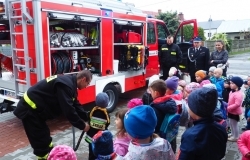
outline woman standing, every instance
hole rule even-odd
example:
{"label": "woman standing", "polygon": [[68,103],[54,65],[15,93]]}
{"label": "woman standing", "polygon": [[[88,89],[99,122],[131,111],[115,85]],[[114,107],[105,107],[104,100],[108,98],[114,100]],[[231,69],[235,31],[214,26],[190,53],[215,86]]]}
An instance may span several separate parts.
{"label": "woman standing", "polygon": [[215,45],[216,51],[212,52],[212,53],[210,57],[210,62],[211,66],[213,66],[218,67],[223,69],[223,74],[222,74],[225,78],[226,76],[227,69],[228,65],[227,67],[228,56],[228,52],[225,48],[225,45],[223,41],[221,40],[217,40],[215,43]]}

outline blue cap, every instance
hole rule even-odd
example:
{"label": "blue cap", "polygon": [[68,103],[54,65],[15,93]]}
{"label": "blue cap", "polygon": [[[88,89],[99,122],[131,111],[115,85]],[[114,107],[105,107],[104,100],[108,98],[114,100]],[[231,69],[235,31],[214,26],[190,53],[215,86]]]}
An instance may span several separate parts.
{"label": "blue cap", "polygon": [[194,42],[201,42],[203,40],[199,37],[195,37],[193,41]]}
{"label": "blue cap", "polygon": [[154,132],[155,128],[157,124],[157,118],[154,110],[151,106],[145,105],[142,105],[138,106],[129,110],[126,114],[124,118],[124,126],[127,132],[131,137],[139,139],[144,139],[150,137]]}

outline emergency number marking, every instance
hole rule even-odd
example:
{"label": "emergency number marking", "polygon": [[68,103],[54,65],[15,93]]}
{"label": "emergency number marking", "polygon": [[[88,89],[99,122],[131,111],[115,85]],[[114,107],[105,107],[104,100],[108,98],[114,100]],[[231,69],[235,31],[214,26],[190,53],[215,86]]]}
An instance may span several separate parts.
{"label": "emergency number marking", "polygon": [[47,83],[51,81],[52,80],[56,79],[57,77],[57,75],[54,75],[46,78]]}

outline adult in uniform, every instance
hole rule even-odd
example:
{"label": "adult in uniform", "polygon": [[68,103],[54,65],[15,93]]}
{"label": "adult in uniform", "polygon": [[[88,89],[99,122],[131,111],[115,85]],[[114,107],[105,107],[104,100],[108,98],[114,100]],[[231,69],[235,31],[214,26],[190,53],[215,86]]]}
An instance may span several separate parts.
{"label": "adult in uniform", "polygon": [[189,74],[191,78],[191,82],[196,82],[195,76],[195,72],[199,70],[203,70],[208,72],[210,64],[209,62],[210,58],[210,53],[208,48],[201,46],[201,40],[199,37],[195,37],[193,41],[193,47],[190,47],[188,50],[188,68]]}
{"label": "adult in uniform", "polygon": [[50,131],[46,123],[46,120],[55,118],[56,117],[63,113],[72,125],[77,128],[86,132],[89,130],[89,126],[86,122],[88,119],[87,113],[83,110],[80,104],[77,99],[78,94],[77,90],[85,89],[90,83],[92,79],[92,75],[90,71],[84,70],[75,75],[56,75],[52,76],[40,81],[36,84],[28,89],[20,100],[14,112],[14,115],[21,119],[27,136],[32,147],[34,151],[33,152],[37,157],[39,159],[44,160],[48,158],[48,154],[53,147],[52,143],[52,139],[50,135]]}
{"label": "adult in uniform", "polygon": [[158,55],[159,63],[163,72],[163,78],[164,80],[168,78],[169,71],[171,67],[176,67],[178,70],[178,64],[181,62],[182,58],[182,53],[178,45],[174,44],[173,41],[173,36],[169,35],[171,36],[168,36],[166,41],[167,43],[162,45],[160,51]]}

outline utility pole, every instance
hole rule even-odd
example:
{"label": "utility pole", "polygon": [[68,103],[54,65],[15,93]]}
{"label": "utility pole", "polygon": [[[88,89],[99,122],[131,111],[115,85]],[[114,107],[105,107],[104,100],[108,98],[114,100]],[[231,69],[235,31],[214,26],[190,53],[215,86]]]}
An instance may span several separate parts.
{"label": "utility pole", "polygon": [[208,35],[210,41],[211,35],[211,21],[212,23],[211,14],[210,17],[208,21],[209,23],[209,34]]}

